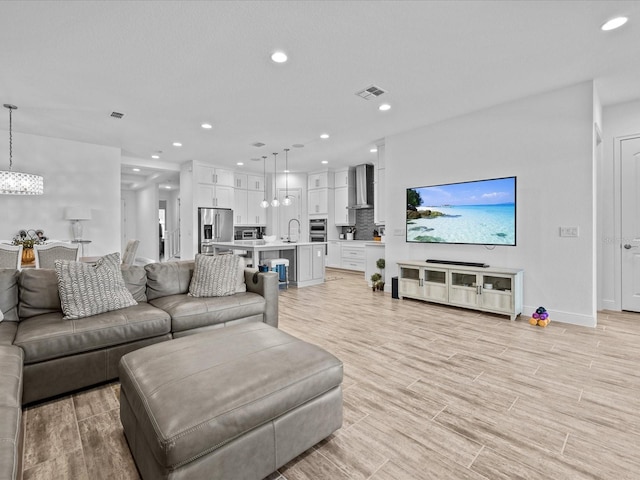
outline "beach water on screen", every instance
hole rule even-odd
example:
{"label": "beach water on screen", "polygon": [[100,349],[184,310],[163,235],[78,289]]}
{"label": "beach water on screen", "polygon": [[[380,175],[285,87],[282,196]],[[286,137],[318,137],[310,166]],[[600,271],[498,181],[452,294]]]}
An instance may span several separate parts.
{"label": "beach water on screen", "polygon": [[407,241],[420,242],[435,242],[515,245],[515,203],[493,205],[442,206],[426,207],[419,207],[418,211],[427,210],[442,212],[444,216],[411,220],[407,220]]}

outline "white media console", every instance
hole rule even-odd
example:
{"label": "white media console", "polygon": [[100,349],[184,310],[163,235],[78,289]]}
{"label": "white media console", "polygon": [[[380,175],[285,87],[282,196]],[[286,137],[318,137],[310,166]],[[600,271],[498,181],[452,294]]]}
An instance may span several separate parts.
{"label": "white media console", "polygon": [[523,269],[517,269],[431,263],[424,261],[399,261],[398,293],[400,298],[410,298],[507,315],[513,320],[522,313],[523,281]]}

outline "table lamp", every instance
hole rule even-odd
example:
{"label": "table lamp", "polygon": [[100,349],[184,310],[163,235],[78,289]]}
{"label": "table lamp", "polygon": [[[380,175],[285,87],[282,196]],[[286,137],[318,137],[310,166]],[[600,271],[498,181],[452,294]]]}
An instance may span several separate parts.
{"label": "table lamp", "polygon": [[65,219],[72,221],[72,228],[74,240],[82,240],[83,228],[81,221],[85,220],[91,220],[91,210],[86,207],[67,207],[65,210]]}

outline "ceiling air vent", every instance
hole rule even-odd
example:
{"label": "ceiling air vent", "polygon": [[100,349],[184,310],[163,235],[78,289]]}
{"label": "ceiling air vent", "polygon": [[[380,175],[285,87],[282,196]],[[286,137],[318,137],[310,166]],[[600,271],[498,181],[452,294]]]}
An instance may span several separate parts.
{"label": "ceiling air vent", "polygon": [[252,146],[257,147],[257,148],[265,146],[267,144],[260,142],[256,142],[252,144]]}
{"label": "ceiling air vent", "polygon": [[116,112],[114,111],[109,115],[114,118],[119,119],[123,118],[124,114],[122,113]]}
{"label": "ceiling air vent", "polygon": [[371,85],[363,90],[356,92],[356,96],[357,95],[367,100],[378,97],[387,92],[379,87],[375,85]]}

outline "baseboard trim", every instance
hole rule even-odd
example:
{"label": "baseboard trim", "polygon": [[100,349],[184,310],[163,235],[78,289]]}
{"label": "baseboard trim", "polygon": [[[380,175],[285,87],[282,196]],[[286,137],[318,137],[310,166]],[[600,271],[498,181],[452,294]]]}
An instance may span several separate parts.
{"label": "baseboard trim", "polygon": [[[547,311],[552,322],[558,322],[588,327],[595,328],[597,324],[597,318],[589,315],[548,309]],[[523,312],[532,312],[530,313],[523,313],[522,316],[527,319],[538,307],[529,306],[523,305]]]}

